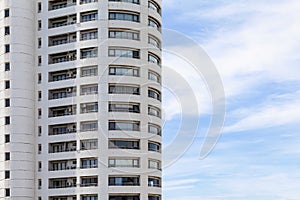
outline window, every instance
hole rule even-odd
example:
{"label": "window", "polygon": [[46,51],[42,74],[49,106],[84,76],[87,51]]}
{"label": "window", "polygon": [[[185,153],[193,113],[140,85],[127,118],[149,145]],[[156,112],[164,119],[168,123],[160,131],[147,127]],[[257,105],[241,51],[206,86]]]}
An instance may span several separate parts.
{"label": "window", "polygon": [[42,145],[40,144],[38,144],[38,154],[41,154],[42,152]]}
{"label": "window", "polygon": [[38,38],[38,48],[41,48],[42,44],[42,39],[40,38]]}
{"label": "window", "polygon": [[82,158],[81,161],[81,167],[82,169],[93,168],[97,168],[98,166],[98,159],[96,158]]}
{"label": "window", "polygon": [[97,194],[94,194],[90,195],[81,195],[81,200],[98,200],[98,195]]}
{"label": "window", "polygon": [[9,89],[10,87],[10,81],[5,81],[5,89]]}
{"label": "window", "polygon": [[5,118],[5,125],[9,125],[10,123],[10,118],[11,117],[7,116]]}
{"label": "window", "polygon": [[38,66],[41,66],[42,62],[42,57],[40,56],[38,56]]}
{"label": "window", "polygon": [[11,34],[10,33],[10,27],[8,26],[6,26],[4,30],[4,34],[7,35]]}
{"label": "window", "polygon": [[138,121],[118,121],[114,122],[110,121],[109,124],[109,130],[113,130],[130,131],[140,131],[140,122]]}
{"label": "window", "polygon": [[85,67],[81,68],[81,77],[93,76],[97,76],[98,74],[98,70],[97,66],[88,66],[90,67]]}
{"label": "window", "polygon": [[96,176],[92,176],[94,177],[81,177],[81,182],[80,186],[82,187],[86,187],[97,186],[98,184],[98,177]]}
{"label": "window", "polygon": [[8,18],[10,14],[9,9],[5,9],[4,11],[4,15],[5,19],[7,16]]}
{"label": "window", "polygon": [[149,122],[148,127],[148,133],[156,134],[157,135],[161,135],[161,130],[160,126],[154,124],[150,124]]}
{"label": "window", "polygon": [[98,130],[98,122],[96,121],[90,121],[86,122],[81,122],[80,127],[80,131],[83,132],[90,131],[94,131]]}
{"label": "window", "polygon": [[42,134],[42,127],[40,126],[38,126],[38,136],[41,136]]}
{"label": "window", "polygon": [[80,141],[81,150],[89,150],[98,149],[98,141],[97,139],[94,139],[90,140],[84,140]]}
{"label": "window", "polygon": [[5,143],[9,143],[10,141],[10,136],[11,135],[7,134],[5,136]]}
{"label": "window", "polygon": [[98,37],[98,33],[97,29],[91,29],[93,30],[89,30],[81,31],[80,33],[81,37],[79,38],[82,40],[88,40],[97,39]]}
{"label": "window", "polygon": [[81,86],[80,95],[89,95],[98,94],[98,85],[96,84],[92,84],[94,85],[85,85]]}
{"label": "window", "polygon": [[10,159],[10,153],[9,152],[5,152],[5,161],[11,160]]}
{"label": "window", "polygon": [[11,189],[7,188],[5,190],[5,197],[9,197],[10,195],[10,190]]}
{"label": "window", "polygon": [[148,43],[160,49],[161,47],[161,42],[159,41],[160,40],[155,37],[151,35],[149,35],[148,39]]}
{"label": "window", "polygon": [[93,58],[98,56],[98,48],[95,47],[95,48],[82,49],[81,52],[81,59],[89,58]]}
{"label": "window", "polygon": [[127,76],[134,76],[139,77],[139,68],[127,66],[110,66],[109,69],[109,75]]}
{"label": "window", "polygon": [[148,200],[160,200],[160,195],[149,195],[148,198]]}
{"label": "window", "polygon": [[98,16],[98,15],[97,11],[95,11],[91,12],[81,13],[81,22],[84,22],[97,20]]}
{"label": "window", "polygon": [[9,53],[10,51],[10,46],[11,45],[7,44],[5,46],[5,53]]}
{"label": "window", "polygon": [[124,195],[120,196],[109,196],[109,200],[140,200],[140,197],[137,195],[134,196],[130,195]]}
{"label": "window", "polygon": [[148,145],[148,151],[160,152],[161,150],[161,145],[159,143],[153,142],[149,142]]}
{"label": "window", "polygon": [[149,177],[148,180],[148,186],[151,187],[161,187],[161,179],[157,177]]}
{"label": "window", "polygon": [[156,3],[150,0],[148,3],[148,7],[153,10],[160,14],[161,14],[161,10],[160,6]]}
{"label": "window", "polygon": [[10,64],[11,63],[7,62],[5,64],[5,71],[10,71]]}
{"label": "window", "polygon": [[124,30],[110,30],[109,33],[109,38],[127,39],[134,40],[139,40],[140,36],[139,38],[139,32],[130,31]]}
{"label": "window", "polygon": [[[81,4],[91,3],[94,2],[98,2],[98,0],[81,0],[80,3]],[[97,200],[95,199],[86,199],[89,200]]]}
{"label": "window", "polygon": [[38,84],[40,84],[42,80],[42,74],[40,73],[38,73]]}
{"label": "window", "polygon": [[151,80],[152,80],[158,83],[161,83],[161,78],[159,74],[153,71],[149,71],[148,74],[148,79]]}
{"label": "window", "polygon": [[109,12],[109,20],[122,20],[135,22],[139,22],[139,14],[135,13],[129,13],[113,12]]}
{"label": "window", "polygon": [[108,54],[109,57],[121,57],[132,58],[139,59],[140,57],[140,50],[123,49],[109,49]]}
{"label": "window", "polygon": [[109,112],[125,112],[136,113],[140,113],[140,105],[137,103],[120,103],[112,102],[110,103],[109,104]]}
{"label": "window", "polygon": [[148,91],[148,97],[156,99],[160,101],[161,101],[161,93],[155,89],[149,88]]}
{"label": "window", "polygon": [[138,4],[141,2],[138,0],[108,0],[111,2],[124,2]]}
{"label": "window", "polygon": [[157,117],[161,118],[161,110],[159,108],[152,106],[148,106],[148,115],[156,116]]}
{"label": "window", "polygon": [[148,160],[148,168],[151,169],[156,169],[160,170],[161,168],[161,162],[157,160]]}
{"label": "window", "polygon": [[128,167],[139,168],[139,159],[137,158],[110,158],[109,161],[109,167]]}
{"label": "window", "polygon": [[161,27],[160,23],[156,20],[152,18],[149,18],[148,21],[148,26],[156,28],[158,31],[161,31]]}
{"label": "window", "polygon": [[109,148],[112,149],[140,149],[140,142],[137,140],[129,141],[131,140],[109,140]]}
{"label": "window", "polygon": [[42,24],[41,20],[38,20],[38,30],[39,32],[42,28]]}
{"label": "window", "polygon": [[96,102],[92,103],[86,103],[80,104],[81,112],[81,114],[88,113],[98,112],[98,103]]}
{"label": "window", "polygon": [[40,13],[42,9],[42,7],[41,2],[38,2],[38,10],[37,8],[38,12],[39,13]]}
{"label": "window", "polygon": [[5,99],[5,107],[10,107],[10,99]]}
{"label": "window", "polygon": [[38,189],[41,189],[42,185],[42,180],[40,179],[38,179]]}
{"label": "window", "polygon": [[160,58],[157,56],[153,54],[148,54],[148,60],[150,63],[154,63],[155,64],[160,65]]}
{"label": "window", "polygon": [[125,94],[140,95],[140,87],[138,86],[121,85],[120,85],[109,85],[109,94]]}
{"label": "window", "polygon": [[140,185],[140,181],[139,179],[141,178],[137,177],[109,177],[109,186],[138,186]]}
{"label": "window", "polygon": [[9,179],[10,177],[10,171],[6,170],[5,173],[5,179]]}
{"label": "window", "polygon": [[42,169],[42,162],[40,160],[38,163],[38,171],[41,171]]}

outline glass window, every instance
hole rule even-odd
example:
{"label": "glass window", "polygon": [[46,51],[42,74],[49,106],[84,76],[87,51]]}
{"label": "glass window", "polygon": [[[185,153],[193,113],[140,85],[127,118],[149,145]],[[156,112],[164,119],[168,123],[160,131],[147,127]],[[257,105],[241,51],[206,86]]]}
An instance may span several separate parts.
{"label": "glass window", "polygon": [[82,13],[81,16],[81,22],[84,22],[97,20],[98,16],[98,15],[97,11],[93,11],[95,12]]}
{"label": "glass window", "polygon": [[140,95],[140,87],[138,86],[134,86],[118,85],[109,85],[109,94],[125,94]]}
{"label": "glass window", "polygon": [[157,56],[153,54],[148,54],[148,61],[155,64],[160,65],[160,58]]}
{"label": "glass window", "polygon": [[98,141],[97,139],[94,139],[90,140],[81,140],[80,142],[81,150],[89,150],[98,149]]}
{"label": "glass window", "polygon": [[148,43],[160,49],[161,47],[161,42],[155,37],[151,35],[149,35],[148,39]]}
{"label": "glass window", "polygon": [[127,112],[136,113],[140,113],[140,106],[139,104],[129,103],[120,103],[113,102],[109,103],[109,112]]}
{"label": "glass window", "polygon": [[139,166],[139,159],[137,158],[132,159],[128,158],[110,158],[109,161],[109,167],[131,167],[138,168]]}
{"label": "glass window", "polygon": [[134,141],[124,140],[109,140],[109,148],[114,149],[116,148],[121,149],[137,149],[141,148],[139,146],[139,141],[135,141],[134,139]]}
{"label": "glass window", "polygon": [[156,81],[154,82],[160,83],[161,82],[161,78],[159,74],[153,71],[149,71],[148,74],[148,79],[151,80]]}
{"label": "glass window", "polygon": [[92,84],[94,85],[85,85],[81,86],[80,93],[80,95],[89,95],[98,94],[98,85],[96,84]]}
{"label": "glass window", "polygon": [[111,122],[110,120],[109,125],[109,130],[114,130],[131,131],[140,131],[140,122],[138,121],[123,121]]}
{"label": "glass window", "polygon": [[134,40],[139,40],[139,32],[128,31],[124,30],[110,30],[109,33],[109,38],[127,39]]}
{"label": "glass window", "polygon": [[160,101],[161,101],[161,93],[158,91],[154,89],[149,88],[148,91],[148,97],[156,99]]}
{"label": "glass window", "polygon": [[153,134],[160,135],[161,135],[161,130],[160,126],[153,124],[148,124],[148,132]]}
{"label": "glass window", "polygon": [[140,57],[140,50],[123,49],[109,49],[108,54],[108,56],[113,57],[123,57],[139,59]]}
{"label": "glass window", "polygon": [[96,121],[89,121],[87,122],[81,122],[80,127],[81,127],[80,130],[82,132],[90,131],[94,131],[98,130],[98,122]]}
{"label": "glass window", "polygon": [[139,22],[139,14],[127,13],[111,12],[109,12],[109,20],[123,20],[128,21]]}
{"label": "glass window", "polygon": [[148,114],[154,116],[159,117],[160,119],[161,115],[161,110],[159,108],[152,106],[148,106]]}
{"label": "glass window", "polygon": [[109,75],[113,75],[126,76],[134,76],[139,77],[139,68],[132,67],[128,66],[110,66],[109,69]]}
{"label": "glass window", "polygon": [[138,4],[141,2],[138,0],[108,0],[111,2],[124,2]]}

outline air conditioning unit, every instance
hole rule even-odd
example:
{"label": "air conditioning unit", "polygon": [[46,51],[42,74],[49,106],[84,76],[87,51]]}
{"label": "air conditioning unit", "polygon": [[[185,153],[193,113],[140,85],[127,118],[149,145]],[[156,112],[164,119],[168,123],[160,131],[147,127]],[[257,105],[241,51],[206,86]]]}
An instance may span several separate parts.
{"label": "air conditioning unit", "polygon": [[66,92],[71,93],[72,92],[72,88],[68,88],[67,87]]}

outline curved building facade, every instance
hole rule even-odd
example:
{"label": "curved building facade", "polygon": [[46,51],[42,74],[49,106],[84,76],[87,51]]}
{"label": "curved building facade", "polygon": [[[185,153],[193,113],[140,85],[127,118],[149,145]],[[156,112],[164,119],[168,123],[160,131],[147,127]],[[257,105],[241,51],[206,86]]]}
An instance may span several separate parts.
{"label": "curved building facade", "polygon": [[0,116],[1,122],[0,155],[0,198],[50,200],[161,200],[161,148],[161,4],[161,0],[5,0],[0,2],[0,20],[1,38],[0,63],[1,67],[0,78]]}

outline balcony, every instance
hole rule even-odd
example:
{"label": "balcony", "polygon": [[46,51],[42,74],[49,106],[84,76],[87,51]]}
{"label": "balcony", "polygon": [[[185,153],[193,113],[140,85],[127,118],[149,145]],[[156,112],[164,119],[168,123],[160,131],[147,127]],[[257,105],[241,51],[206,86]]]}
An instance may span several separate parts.
{"label": "balcony", "polygon": [[58,99],[67,98],[76,96],[76,87],[72,87],[68,88],[65,88],[53,90],[49,90],[49,100],[53,100]]}
{"label": "balcony", "polygon": [[60,35],[53,36],[49,37],[49,46],[55,46],[65,44],[76,42],[76,33],[74,33],[76,32],[72,33]]}
{"label": "balcony", "polygon": [[76,141],[71,141],[67,142],[63,142],[55,143],[50,143],[49,146],[49,153],[54,153],[69,152],[76,151]]}
{"label": "balcony", "polygon": [[55,18],[53,18],[49,19],[49,23],[48,28],[50,29],[59,27],[68,26],[76,23],[77,21],[76,15],[69,15],[71,16],[66,16]]}
{"label": "balcony", "polygon": [[94,187],[98,186],[98,178],[97,176],[93,176],[91,177],[81,177],[81,182],[80,186],[83,187]]}
{"label": "balcony", "polygon": [[98,168],[98,159],[96,158],[82,158],[81,160],[81,164],[80,168],[82,169],[97,168]]}
{"label": "balcony", "polygon": [[53,107],[49,109],[49,115],[50,119],[52,117],[59,117],[64,116],[75,115],[76,113],[76,105],[69,105],[69,106]]}
{"label": "balcony", "polygon": [[109,104],[109,112],[123,112],[136,113],[140,113],[140,105],[137,103],[118,103],[112,102],[110,103]]}
{"label": "balcony", "polygon": [[49,82],[62,81],[62,80],[75,79],[76,77],[76,69],[68,69],[70,70],[66,70],[51,72],[49,74]]}
{"label": "balcony", "polygon": [[109,167],[116,167],[133,168],[139,168],[140,166],[140,162],[138,158],[109,158]]}
{"label": "balcony", "polygon": [[53,179],[49,179],[49,189],[54,189],[65,188],[76,187],[76,177],[69,177],[71,178],[67,178]]}
{"label": "balcony", "polygon": [[53,0],[49,1],[49,6],[48,10],[50,11],[64,8],[72,6],[75,6],[76,4],[76,0]]}
{"label": "balcony", "polygon": [[49,55],[49,59],[48,63],[51,64],[63,63],[64,62],[75,61],[77,59],[76,52],[77,51],[68,51],[70,52],[65,52],[54,54]]}
{"label": "balcony", "polygon": [[72,170],[76,169],[76,165],[77,163],[75,159],[73,160],[66,160],[50,161],[49,164],[49,171],[57,171],[68,170]]}
{"label": "balcony", "polygon": [[68,124],[64,124],[54,125],[49,126],[49,130],[48,135],[61,135],[65,134],[76,133],[77,129],[76,131],[76,123],[72,123]]}
{"label": "balcony", "polygon": [[81,114],[92,113],[98,112],[98,103],[96,102],[92,102],[94,103],[86,103],[80,104],[80,112]]}
{"label": "balcony", "polygon": [[159,178],[153,177],[149,177],[148,180],[148,186],[151,187],[161,187],[161,179]]}
{"label": "balcony", "polygon": [[80,4],[84,4],[91,3],[98,2],[98,0],[80,0]]}
{"label": "balcony", "polygon": [[109,177],[109,186],[139,186],[140,184],[140,182],[139,177]]}
{"label": "balcony", "polygon": [[75,196],[73,195],[69,196],[71,195],[67,196],[51,196],[50,195],[49,200],[76,200],[77,198],[75,194]]}

